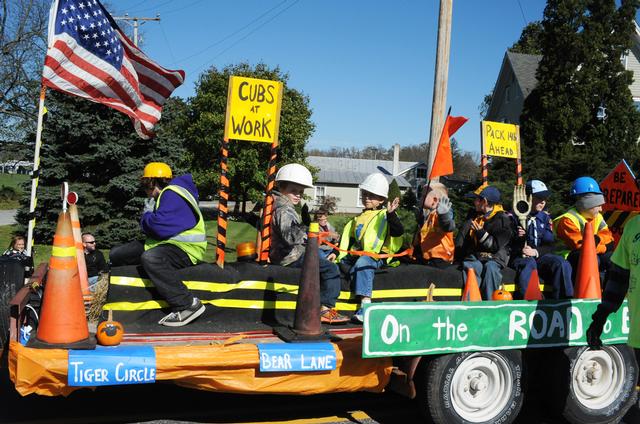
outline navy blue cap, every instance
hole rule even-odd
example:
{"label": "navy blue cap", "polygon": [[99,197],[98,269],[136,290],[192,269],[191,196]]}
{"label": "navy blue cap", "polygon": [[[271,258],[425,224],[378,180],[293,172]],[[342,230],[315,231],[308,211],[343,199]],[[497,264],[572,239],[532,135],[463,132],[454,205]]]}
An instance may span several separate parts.
{"label": "navy blue cap", "polygon": [[470,198],[474,198],[481,197],[485,199],[491,203],[499,203],[501,200],[501,195],[500,191],[496,187],[488,185],[482,185],[473,192],[468,193],[465,197]]}

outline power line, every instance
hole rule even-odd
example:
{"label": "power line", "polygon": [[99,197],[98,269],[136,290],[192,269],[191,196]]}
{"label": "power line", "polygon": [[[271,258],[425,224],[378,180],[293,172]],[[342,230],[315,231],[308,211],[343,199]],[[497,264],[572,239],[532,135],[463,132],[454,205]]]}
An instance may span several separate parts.
{"label": "power line", "polygon": [[168,11],[162,12],[163,16],[183,10],[194,6],[204,1],[205,0],[197,0],[193,2],[184,6],[174,9]]}
{"label": "power line", "polygon": [[524,11],[520,0],[517,0],[522,16],[525,26],[528,25],[528,20],[526,19]]}
{"label": "power line", "polygon": [[141,9],[141,10],[135,11],[133,12],[138,14],[140,13],[156,10],[161,7],[167,4],[173,3],[176,1],[172,0],[168,0],[166,1],[155,5],[151,7]]}
{"label": "power line", "polygon": [[180,59],[180,62],[185,61],[200,55],[210,49],[219,45],[230,38],[246,29],[272,11],[276,9],[290,0],[283,0],[275,6],[269,9],[242,27],[212,44],[191,55]]}
{"label": "power line", "polygon": [[171,45],[165,31],[161,22],[160,23],[161,31],[165,40],[167,46],[170,54],[173,61],[172,64],[176,64],[176,60],[172,50]]}
{"label": "power line", "polygon": [[[294,2],[267,20],[238,40],[209,60],[210,63],[232,48],[249,37],[251,35],[272,21],[280,15],[292,7],[300,1],[296,0]],[[207,64],[203,64],[193,72],[197,72],[201,70]]]}

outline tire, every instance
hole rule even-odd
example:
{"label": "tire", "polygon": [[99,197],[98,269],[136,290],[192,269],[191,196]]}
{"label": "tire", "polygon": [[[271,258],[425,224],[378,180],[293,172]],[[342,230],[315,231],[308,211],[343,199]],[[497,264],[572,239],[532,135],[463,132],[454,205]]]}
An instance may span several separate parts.
{"label": "tire", "polygon": [[503,351],[472,352],[444,355],[433,360],[421,372],[422,382],[418,382],[418,392],[417,396],[421,412],[428,419],[437,424],[499,423],[506,424],[513,422],[517,416],[523,404],[523,378],[521,352],[516,350]]}
{"label": "tire", "polygon": [[633,349],[626,345],[605,346],[600,350],[592,350],[585,346],[564,349],[564,355],[566,360],[564,368],[560,373],[564,381],[558,386],[561,391],[557,399],[561,402],[560,407],[561,412],[567,421],[573,424],[602,424],[619,422],[637,399],[635,388],[638,377],[638,368]]}

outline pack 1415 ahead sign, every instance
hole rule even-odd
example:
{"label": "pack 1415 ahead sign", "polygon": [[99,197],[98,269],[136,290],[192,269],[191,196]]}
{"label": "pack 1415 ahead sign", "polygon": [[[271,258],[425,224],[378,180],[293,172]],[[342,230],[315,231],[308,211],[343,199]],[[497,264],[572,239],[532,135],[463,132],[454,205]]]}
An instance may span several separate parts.
{"label": "pack 1415 ahead sign", "polygon": [[[540,302],[526,301],[462,303],[458,302],[404,303],[383,303],[366,305],[364,310],[363,357],[406,356],[471,351],[571,346],[586,345],[586,331],[591,322],[591,317],[600,300],[545,300]],[[604,328],[602,339],[604,343],[626,343],[629,331],[629,318],[628,307],[626,301],[617,313],[610,316]]]}

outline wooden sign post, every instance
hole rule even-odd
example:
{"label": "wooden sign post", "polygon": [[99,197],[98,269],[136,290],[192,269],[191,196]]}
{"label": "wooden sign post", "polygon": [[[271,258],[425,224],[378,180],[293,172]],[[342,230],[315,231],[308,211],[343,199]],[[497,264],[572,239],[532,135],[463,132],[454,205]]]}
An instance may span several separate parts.
{"label": "wooden sign post", "polygon": [[262,222],[263,229],[262,233],[263,241],[259,257],[262,259],[265,248],[267,257],[270,244],[270,226],[272,202],[271,191],[274,185],[275,173],[276,149],[278,145],[278,137],[283,87],[282,82],[235,76],[231,76],[229,81],[224,136],[221,159],[221,170],[220,204],[225,203],[225,213],[221,215],[219,207],[216,262],[220,267],[224,266],[227,218],[226,211],[226,203],[228,199],[229,181],[226,174],[227,144],[228,140],[239,140],[271,143],[271,152],[268,171],[269,173],[265,205]]}

